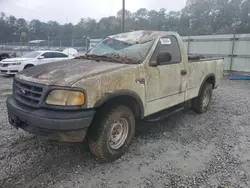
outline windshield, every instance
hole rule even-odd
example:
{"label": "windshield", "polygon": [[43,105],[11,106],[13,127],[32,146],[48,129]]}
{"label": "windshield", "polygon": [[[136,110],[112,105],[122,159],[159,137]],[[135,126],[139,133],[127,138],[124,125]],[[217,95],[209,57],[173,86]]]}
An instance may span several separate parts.
{"label": "windshield", "polygon": [[117,39],[108,37],[101,42],[97,45],[89,52],[88,51],[87,56],[106,56],[114,59],[121,63],[134,64],[138,64],[143,62],[146,56],[152,45],[154,40],[142,43],[130,44]]}
{"label": "windshield", "polygon": [[37,52],[30,52],[26,54],[21,57],[28,58],[35,58],[41,53]]}

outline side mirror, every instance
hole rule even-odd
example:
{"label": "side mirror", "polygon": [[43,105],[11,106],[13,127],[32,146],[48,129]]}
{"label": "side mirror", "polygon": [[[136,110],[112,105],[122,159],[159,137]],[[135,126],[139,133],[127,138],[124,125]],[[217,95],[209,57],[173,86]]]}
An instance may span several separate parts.
{"label": "side mirror", "polygon": [[161,65],[159,64],[166,62],[170,62],[172,59],[172,57],[170,53],[166,52],[160,52],[157,57],[156,61],[157,65]]}
{"label": "side mirror", "polygon": [[38,58],[39,60],[44,59],[46,58],[43,56],[39,56]]}

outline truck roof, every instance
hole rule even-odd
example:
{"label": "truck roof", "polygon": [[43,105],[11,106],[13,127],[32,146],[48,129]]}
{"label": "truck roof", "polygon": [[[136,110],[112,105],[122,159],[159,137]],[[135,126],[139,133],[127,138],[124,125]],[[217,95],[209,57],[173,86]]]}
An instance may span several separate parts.
{"label": "truck roof", "polygon": [[143,43],[166,35],[176,35],[176,32],[166,31],[152,31],[144,30],[141,30],[137,31],[129,32],[113,35],[109,37],[112,38],[131,44],[139,43]]}

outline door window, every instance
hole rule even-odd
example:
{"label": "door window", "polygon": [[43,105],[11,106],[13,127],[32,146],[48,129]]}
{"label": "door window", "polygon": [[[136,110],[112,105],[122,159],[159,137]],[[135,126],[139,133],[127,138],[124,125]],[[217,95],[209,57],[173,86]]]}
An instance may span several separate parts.
{"label": "door window", "polygon": [[43,55],[45,59],[52,58],[53,58],[53,53],[49,52],[47,52],[42,55],[42,57]]}
{"label": "door window", "polygon": [[156,61],[158,54],[162,52],[167,52],[172,56],[171,61],[167,62],[161,63],[161,65],[174,64],[180,63],[182,60],[182,58],[178,42],[176,38],[177,37],[170,35],[172,36],[167,36],[161,37],[156,47],[153,55],[151,59],[151,61]]}
{"label": "door window", "polygon": [[53,58],[66,58],[69,57],[65,54],[61,53],[53,52]]}
{"label": "door window", "polygon": [[47,52],[43,54],[44,58],[47,58],[45,59],[50,58],[67,58],[68,56],[66,54],[54,52]]}

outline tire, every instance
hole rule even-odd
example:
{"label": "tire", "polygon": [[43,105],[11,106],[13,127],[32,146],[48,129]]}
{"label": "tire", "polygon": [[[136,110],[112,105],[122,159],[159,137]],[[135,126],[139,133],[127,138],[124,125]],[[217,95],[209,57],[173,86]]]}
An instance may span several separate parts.
{"label": "tire", "polygon": [[134,114],[131,109],[126,106],[114,106],[116,107],[106,108],[102,109],[100,113],[95,118],[96,121],[94,123],[90,128],[90,132],[88,136],[89,140],[89,145],[91,153],[95,156],[102,161],[106,162],[115,160],[121,156],[126,152],[132,141],[134,136],[135,130],[135,118]]}
{"label": "tire", "polygon": [[24,68],[24,70],[30,68],[34,66],[35,65],[28,64],[30,65],[26,65]]}
{"label": "tire", "polygon": [[196,113],[203,113],[207,112],[208,109],[211,101],[212,99],[212,93],[213,89],[211,84],[207,83],[206,82],[203,86],[199,96],[193,99],[192,98],[191,107]]}

